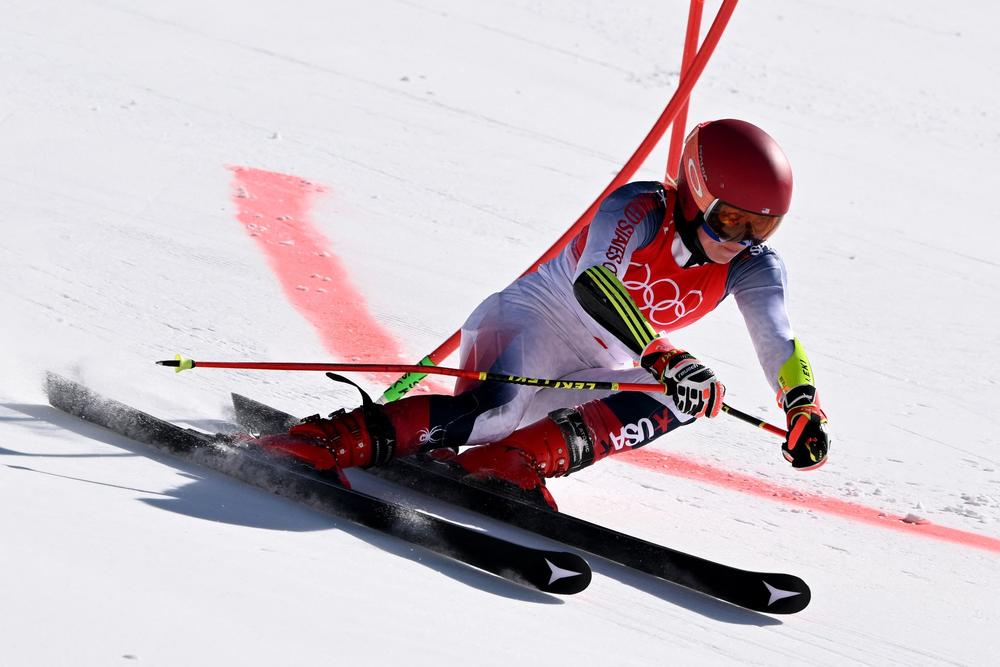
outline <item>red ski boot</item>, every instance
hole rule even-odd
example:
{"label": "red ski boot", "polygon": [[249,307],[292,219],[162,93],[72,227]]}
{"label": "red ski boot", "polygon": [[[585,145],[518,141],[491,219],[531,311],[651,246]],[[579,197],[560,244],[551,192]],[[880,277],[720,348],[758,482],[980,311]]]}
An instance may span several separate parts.
{"label": "red ski boot", "polygon": [[393,458],[396,443],[394,431],[381,406],[369,403],[350,412],[341,409],[325,418],[315,415],[306,418],[291,428],[287,434],[266,436],[258,439],[256,444],[269,451],[288,455],[311,466],[320,471],[328,471],[337,475],[342,483],[349,488],[349,484],[341,471],[352,466],[365,468],[386,463]]}
{"label": "red ski boot", "polygon": [[497,487],[502,492],[510,493],[512,485],[534,500],[543,502],[552,509],[558,511],[557,504],[545,485],[544,478],[563,476],[591,464],[594,459],[593,442],[579,412],[573,409],[561,409],[530,425],[517,430],[505,438],[496,442],[471,448],[450,459],[463,468],[473,479]]}

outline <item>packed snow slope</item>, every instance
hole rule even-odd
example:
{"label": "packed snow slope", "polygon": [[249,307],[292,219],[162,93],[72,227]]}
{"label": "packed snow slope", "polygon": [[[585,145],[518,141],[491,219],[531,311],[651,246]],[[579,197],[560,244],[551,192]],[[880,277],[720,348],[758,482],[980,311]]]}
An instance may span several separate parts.
{"label": "packed snow slope", "polygon": [[[176,353],[219,359],[416,361],[456,328],[479,300],[517,276],[589,205],[643,137],[676,86],[687,7],[684,2],[380,0],[365,2],[36,1],[3,3],[0,31],[0,526],[0,662],[7,665],[210,664],[515,664],[988,664],[997,654],[1000,475],[996,416],[999,362],[995,241],[1000,80],[994,38],[1000,7],[977,4],[753,1],[741,3],[692,100],[692,120],[739,117],[761,124],[783,144],[796,170],[793,211],[774,240],[790,268],[790,313],[812,359],[835,438],[828,466],[807,475],[789,469],[774,438],[726,417],[686,428],[646,448],[716,472],[703,478],[615,459],[550,485],[566,512],[736,566],[798,573],[813,586],[813,603],[799,616],[778,618],[745,612],[597,560],[592,587],[573,599],[544,596],[163,456],[52,411],[40,391],[44,369],[60,371],[150,412],[212,430],[229,417],[226,393],[233,389],[299,414],[329,411],[357,400],[318,375],[195,371],[178,376],[151,363]],[[240,212],[240,168],[295,176],[310,193],[296,208],[303,221],[261,218],[260,226],[307,224],[331,274],[292,284]],[[727,384],[733,405],[780,420],[735,306],[729,304],[674,339],[713,365]],[[639,178],[661,178],[667,150],[661,146]],[[519,540],[539,540],[467,515],[455,515]],[[377,490],[426,507],[428,500],[376,485]],[[950,542],[922,529],[954,528]],[[772,486],[743,488],[739,474]],[[853,502],[865,519],[833,508]]]}

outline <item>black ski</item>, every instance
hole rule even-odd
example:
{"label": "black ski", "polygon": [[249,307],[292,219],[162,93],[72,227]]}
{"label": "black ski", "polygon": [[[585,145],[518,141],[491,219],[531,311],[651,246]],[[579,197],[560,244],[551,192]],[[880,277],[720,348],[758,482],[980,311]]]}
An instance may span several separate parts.
{"label": "black ski", "polygon": [[585,590],[591,580],[591,568],[581,556],[570,552],[541,550],[521,545],[344,487],[337,480],[282,458],[271,457],[225,436],[214,436],[167,422],[119,402],[104,397],[75,382],[50,373],[47,377],[48,403],[62,411],[178,457],[208,467],[285,497],[418,545],[445,556],[519,583],[529,585],[547,593],[572,594]]}
{"label": "black ski", "polygon": [[[449,466],[421,457],[394,460],[387,466],[371,468],[368,472],[516,526],[542,535],[609,560],[742,607],[771,614],[787,614],[799,612],[809,604],[811,595],[808,585],[800,578],[789,574],[749,571],[718,563],[653,543],[509,496],[500,494],[459,478]],[[260,434],[283,432],[299,420],[289,414],[240,395],[232,395],[238,422],[247,429]]]}

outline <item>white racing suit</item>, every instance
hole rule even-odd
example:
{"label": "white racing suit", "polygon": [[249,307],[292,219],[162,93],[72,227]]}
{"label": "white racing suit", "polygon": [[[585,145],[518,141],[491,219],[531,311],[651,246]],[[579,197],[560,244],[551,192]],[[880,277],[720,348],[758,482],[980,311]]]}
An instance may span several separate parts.
{"label": "white racing suit", "polygon": [[[776,392],[778,370],[793,352],[794,340],[785,307],[785,268],[774,249],[753,245],[725,266],[696,260],[703,256],[692,236],[679,233],[675,225],[675,191],[659,182],[635,182],[618,189],[603,202],[591,225],[557,257],[481,303],[462,326],[461,367],[511,375],[557,379],[653,383],[650,373],[634,365],[647,339],[613,317],[596,314],[580,295],[581,278],[591,267],[603,266],[620,279],[633,303],[655,332],[666,333],[689,324],[711,311],[732,293],[743,316],[765,374]],[[385,409],[396,430],[399,455],[419,450],[494,442],[560,408],[588,405],[595,444],[595,460],[622,449],[639,447],[679,425],[690,423],[694,418],[680,412],[667,394],[541,389],[525,385],[459,381],[455,396],[417,396],[390,403]]]}

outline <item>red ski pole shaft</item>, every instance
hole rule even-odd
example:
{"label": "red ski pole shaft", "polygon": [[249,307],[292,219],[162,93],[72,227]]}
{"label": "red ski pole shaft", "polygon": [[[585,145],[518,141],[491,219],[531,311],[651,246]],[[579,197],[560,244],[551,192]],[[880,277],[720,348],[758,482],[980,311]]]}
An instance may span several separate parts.
{"label": "red ski pole shaft", "polygon": [[391,364],[287,362],[259,362],[241,361],[237,362],[199,361],[178,356],[176,359],[157,361],[158,365],[176,368],[178,372],[194,368],[206,368],[252,370],[348,372],[375,373],[394,372],[407,373],[416,372],[482,381],[491,381],[558,389],[579,390],[634,391],[639,392],[666,393],[664,385],[657,383],[625,383],[602,381],[544,379],[446,367]]}
{"label": "red ski pole shaft", "polygon": [[[198,361],[178,355],[175,359],[154,362],[162,366],[175,368],[176,372],[196,368],[208,368],[246,370],[349,372],[376,373],[390,372],[411,373],[423,373],[483,381],[499,382],[554,389],[623,392],[668,393],[666,386],[659,383],[625,383],[602,381],[546,379],[444,367],[391,364],[335,363],[311,362],[240,362]],[[726,413],[776,435],[786,437],[786,432],[780,428],[724,404],[722,408]]]}

